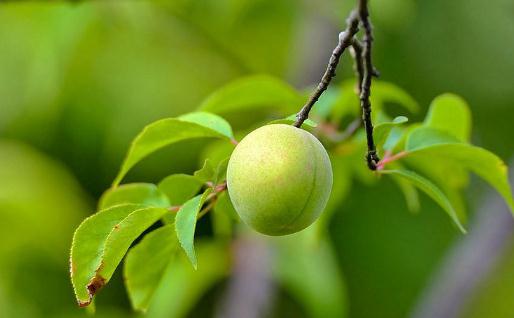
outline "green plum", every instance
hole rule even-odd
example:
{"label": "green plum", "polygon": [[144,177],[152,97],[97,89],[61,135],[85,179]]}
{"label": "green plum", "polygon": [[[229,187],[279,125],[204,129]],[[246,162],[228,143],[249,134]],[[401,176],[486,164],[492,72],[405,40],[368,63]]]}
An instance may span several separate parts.
{"label": "green plum", "polygon": [[317,138],[305,130],[290,125],[280,124],[273,124],[258,128],[246,136],[236,147],[229,161],[227,172],[227,185],[230,198],[242,221],[258,232],[269,235],[285,235],[297,232],[311,225],[319,216],[325,207],[331,191],[333,179],[331,164],[327,152]]}

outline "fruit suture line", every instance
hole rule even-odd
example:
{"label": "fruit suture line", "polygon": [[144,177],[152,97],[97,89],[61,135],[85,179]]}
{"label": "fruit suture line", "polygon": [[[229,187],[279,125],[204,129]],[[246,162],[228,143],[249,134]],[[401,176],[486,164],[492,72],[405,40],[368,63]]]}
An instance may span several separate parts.
{"label": "fruit suture line", "polygon": [[[351,47],[353,56],[355,61],[355,70],[358,81],[358,91],[362,113],[362,119],[361,123],[364,127],[367,139],[367,153],[366,158],[368,166],[371,170],[376,170],[379,159],[373,137],[373,126],[371,118],[371,104],[370,100],[372,79],[373,76],[378,76],[378,71],[373,67],[372,60],[372,44],[373,40],[372,27],[369,16],[368,4],[368,0],[359,0],[357,9],[352,11],[347,20],[347,28],[339,34],[339,39],[338,44],[332,53],[327,68],[315,90],[307,102],[296,116],[296,120],[293,125],[299,128],[307,118],[312,108],[319,98],[328,87],[330,83],[336,74],[336,69],[342,55],[347,47]],[[363,43],[360,43],[355,37],[359,30],[359,24],[364,30]]]}

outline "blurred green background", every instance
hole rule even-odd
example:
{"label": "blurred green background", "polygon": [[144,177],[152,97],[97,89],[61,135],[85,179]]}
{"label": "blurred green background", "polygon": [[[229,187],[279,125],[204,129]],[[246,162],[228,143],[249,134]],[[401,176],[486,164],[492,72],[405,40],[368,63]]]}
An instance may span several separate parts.
{"label": "blurred green background", "polygon": [[[348,0],[177,0],[173,1],[140,1],[0,2],[0,207],[0,317],[74,317],[86,314],[76,306],[68,276],[68,251],[73,230],[85,216],[94,212],[96,199],[110,184],[132,138],[147,124],[154,120],[194,110],[210,92],[229,81],[245,74],[268,73],[284,79],[300,89],[315,84],[322,72],[353,2]],[[426,109],[431,98],[448,91],[463,95],[473,110],[473,141],[509,161],[514,153],[514,58],[514,3],[509,0],[431,0],[371,0],[371,12],[375,27],[374,61],[383,79],[404,88]],[[464,239],[435,204],[424,197],[419,215],[408,213],[400,192],[390,182],[381,181],[378,187],[355,183],[331,224],[331,236],[346,286],[346,311],[348,317],[411,317],[454,243]],[[503,242],[504,249],[490,273],[485,275],[457,317],[514,317],[514,277],[512,235],[508,234]],[[194,170],[197,166],[197,145],[179,145],[135,168],[127,180],[155,181],[167,173]],[[120,276],[116,278],[99,296],[97,316],[120,317],[132,315]],[[275,317],[309,317],[308,312],[278,287],[272,306]],[[482,183],[473,182],[468,194],[471,224],[488,193]],[[203,316],[216,310],[216,289],[208,292],[196,305],[190,316]],[[350,60],[345,58],[337,80],[351,76]]]}

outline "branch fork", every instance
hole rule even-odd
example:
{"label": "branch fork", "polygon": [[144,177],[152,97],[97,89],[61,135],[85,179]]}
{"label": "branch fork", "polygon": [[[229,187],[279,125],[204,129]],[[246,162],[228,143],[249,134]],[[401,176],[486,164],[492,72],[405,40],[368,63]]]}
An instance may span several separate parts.
{"label": "branch fork", "polygon": [[[339,39],[338,44],[332,53],[326,70],[321,80],[307,102],[296,116],[296,120],[293,125],[299,128],[307,118],[312,108],[329,85],[336,74],[336,69],[341,56],[347,48],[351,48],[351,53],[354,59],[355,63],[354,69],[358,80],[358,85],[355,90],[359,96],[362,115],[361,125],[363,125],[366,132],[367,146],[367,152],[366,159],[369,169],[376,170],[380,159],[377,154],[373,136],[373,126],[371,118],[371,104],[370,99],[371,91],[372,77],[378,77],[379,73],[374,67],[372,63],[372,44],[373,40],[372,27],[369,16],[368,4],[368,0],[359,0],[357,9],[352,11],[347,19],[347,28],[339,34]],[[363,28],[364,32],[362,43],[354,37],[359,31],[359,27]]]}

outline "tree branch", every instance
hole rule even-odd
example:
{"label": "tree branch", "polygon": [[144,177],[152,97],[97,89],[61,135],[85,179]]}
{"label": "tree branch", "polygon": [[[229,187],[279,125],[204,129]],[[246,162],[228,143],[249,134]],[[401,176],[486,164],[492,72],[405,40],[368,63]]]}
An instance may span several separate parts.
{"label": "tree branch", "polygon": [[307,102],[296,116],[296,120],[294,124],[295,127],[300,127],[308,117],[310,111],[321,95],[327,88],[333,78],[336,74],[335,72],[341,56],[346,48],[351,46],[354,35],[358,32],[359,18],[357,11],[352,11],[352,12],[347,20],[347,29],[339,34],[339,41],[331,56],[325,72],[321,80],[316,89]]}
{"label": "tree branch", "polygon": [[364,29],[363,45],[362,56],[364,61],[363,66],[363,78],[361,88],[360,97],[364,127],[366,132],[368,152],[366,157],[368,166],[371,170],[376,170],[377,165],[380,160],[376,152],[376,149],[373,137],[373,126],[371,118],[371,104],[370,100],[372,77],[375,72],[372,63],[372,41],[373,43],[372,26],[369,17],[368,4],[368,0],[359,0],[359,5],[358,10],[361,23]]}
{"label": "tree branch", "polygon": [[[297,115],[294,124],[295,127],[300,127],[307,118],[312,108],[319,98],[328,87],[335,74],[341,56],[346,48],[351,47],[351,52],[355,62],[354,69],[356,74],[357,80],[356,92],[359,96],[362,115],[362,120],[358,125],[352,124],[348,133],[351,134],[363,124],[366,133],[367,145],[367,149],[366,159],[368,167],[372,170],[376,170],[380,159],[377,154],[373,134],[373,126],[371,116],[371,104],[370,99],[371,91],[372,77],[378,77],[379,73],[374,67],[372,63],[372,45],[373,41],[372,28],[369,16],[368,4],[368,0],[358,0],[358,5],[357,10],[352,11],[347,21],[347,28],[339,34],[339,41],[337,46],[333,51],[326,70],[320,82],[313,93]],[[359,30],[359,24],[364,28],[363,44],[354,38]]]}

